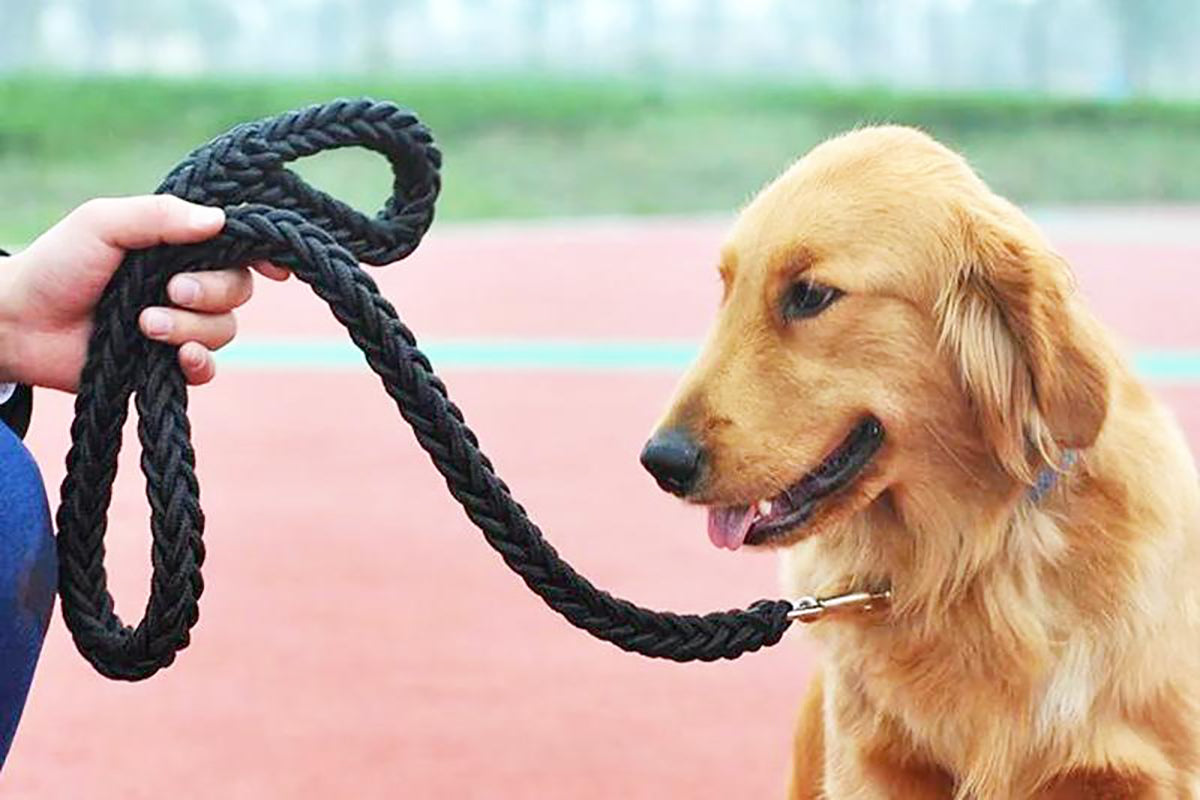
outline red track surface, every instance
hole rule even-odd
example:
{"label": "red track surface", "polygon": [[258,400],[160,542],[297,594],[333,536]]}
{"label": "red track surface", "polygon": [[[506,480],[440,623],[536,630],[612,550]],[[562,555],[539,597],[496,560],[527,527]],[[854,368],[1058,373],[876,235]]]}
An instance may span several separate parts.
{"label": "red track surface", "polygon": [[[372,376],[354,373],[230,373],[195,397],[193,417],[209,528],[204,609],[191,646],[171,669],[142,685],[102,680],[78,657],[57,617],[24,721],[0,785],[3,797],[117,799],[400,797],[513,798],[693,798],[778,797],[784,784],[792,717],[813,661],[803,637],[734,663],[683,666],[631,657],[577,632],[545,608],[506,570],[456,508]],[[771,557],[721,554],[708,545],[700,515],[663,497],[636,465],[637,450],[672,388],[667,374],[455,372],[444,377],[502,473],[566,558],[602,586],[645,604],[688,611],[734,606],[777,593]],[[722,227],[704,222],[514,231],[438,231],[409,265],[378,273],[386,291],[415,330],[427,337],[698,338],[710,317],[717,286],[712,264]],[[1197,347],[1200,325],[1193,310],[1200,245],[1091,244],[1082,239],[1062,243],[1101,313],[1140,347]],[[148,571],[146,524],[135,456],[129,453],[113,514],[110,563],[120,607],[128,619],[140,615]],[[268,287],[243,318],[247,336],[330,336],[338,330],[299,286]],[[42,396],[31,441],[54,488],[60,479],[69,413],[68,398]],[[1200,442],[1200,390],[1166,386],[1194,438]]]}

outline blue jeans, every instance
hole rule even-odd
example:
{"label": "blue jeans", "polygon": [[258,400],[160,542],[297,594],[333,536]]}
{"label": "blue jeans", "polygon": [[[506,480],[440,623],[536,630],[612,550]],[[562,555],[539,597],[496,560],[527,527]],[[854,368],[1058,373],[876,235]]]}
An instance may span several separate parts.
{"label": "blue jeans", "polygon": [[41,476],[31,455],[7,426],[0,422],[0,768],[6,758],[22,712],[50,618],[56,593],[57,563],[49,509]]}

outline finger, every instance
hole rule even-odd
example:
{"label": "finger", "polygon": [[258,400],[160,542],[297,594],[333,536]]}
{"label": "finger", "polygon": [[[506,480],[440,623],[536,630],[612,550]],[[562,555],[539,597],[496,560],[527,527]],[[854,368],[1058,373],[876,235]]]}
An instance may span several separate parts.
{"label": "finger", "polygon": [[260,261],[250,265],[251,268],[269,279],[277,281],[285,281],[289,278],[291,274],[289,270],[285,268],[266,261]]}
{"label": "finger", "polygon": [[146,195],[120,198],[100,198],[88,201],[67,216],[62,224],[82,235],[98,236],[106,245],[122,249],[141,249],[160,244],[179,244],[203,241],[217,234],[224,227],[225,215],[221,208],[197,205],[169,195]]}
{"label": "finger", "polygon": [[179,348],[179,362],[188,384],[196,386],[206,384],[214,378],[216,369],[215,361],[211,353],[202,345],[197,342],[187,342]]}
{"label": "finger", "polygon": [[249,300],[253,291],[253,279],[250,270],[244,268],[200,273],[185,273],[174,276],[168,283],[167,295],[172,302],[182,307],[196,311],[224,313],[240,306]]}
{"label": "finger", "polygon": [[182,345],[187,342],[198,342],[211,351],[219,349],[230,342],[236,333],[236,319],[232,313],[216,314],[207,314],[171,308],[151,307],[144,310],[139,317],[139,327],[146,336],[154,340],[175,345]]}

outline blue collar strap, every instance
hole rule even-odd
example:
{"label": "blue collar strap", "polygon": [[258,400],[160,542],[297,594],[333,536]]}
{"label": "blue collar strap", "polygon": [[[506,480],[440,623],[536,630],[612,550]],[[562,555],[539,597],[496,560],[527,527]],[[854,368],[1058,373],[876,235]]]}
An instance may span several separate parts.
{"label": "blue collar strap", "polygon": [[1078,460],[1078,452],[1074,450],[1065,450],[1058,468],[1046,467],[1039,473],[1034,484],[1029,490],[1028,497],[1034,503],[1040,503],[1049,492],[1056,484],[1060,474],[1064,474],[1070,470]]}

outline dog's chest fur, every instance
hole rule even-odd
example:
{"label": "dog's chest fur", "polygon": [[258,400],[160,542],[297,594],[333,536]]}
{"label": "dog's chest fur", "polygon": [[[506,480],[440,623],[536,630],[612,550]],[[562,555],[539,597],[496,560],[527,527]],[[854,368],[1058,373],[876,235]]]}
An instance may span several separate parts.
{"label": "dog's chest fur", "polygon": [[[1182,517],[1154,521],[1177,529],[1174,535],[1142,540],[1130,556],[1126,575],[1089,595],[1060,572],[1087,568],[1058,514],[1027,506],[1013,519],[1012,548],[994,570],[982,570],[975,586],[959,588],[956,602],[900,627],[872,622],[819,626],[816,632],[826,647],[825,690],[827,788],[831,797],[873,796],[854,792],[859,757],[873,748],[895,752],[897,740],[905,743],[906,758],[950,774],[960,798],[1025,797],[1076,769],[1128,765],[1136,774],[1118,770],[1115,780],[1122,784],[1135,778],[1178,788],[1196,771],[1196,688],[1180,675],[1196,674],[1200,639],[1196,582],[1187,578],[1197,559],[1195,521]],[[806,594],[837,563],[845,575],[869,573],[865,542],[854,542],[856,536],[902,535],[873,526],[871,531],[848,531],[838,544],[809,542],[790,551],[783,563],[789,591]],[[846,590],[845,580],[817,587],[817,591]]]}

